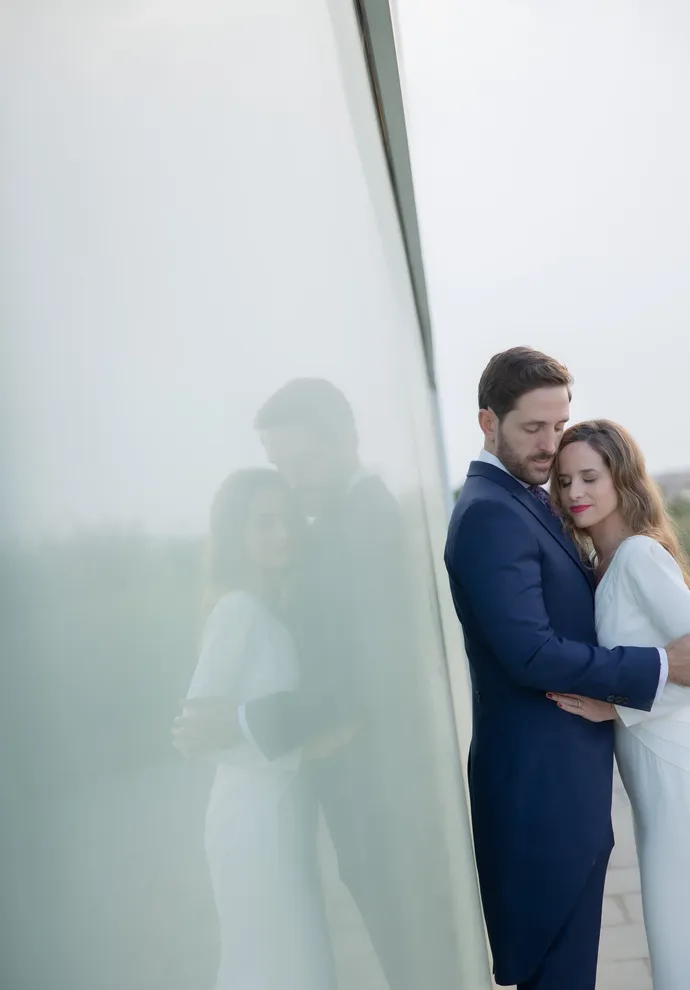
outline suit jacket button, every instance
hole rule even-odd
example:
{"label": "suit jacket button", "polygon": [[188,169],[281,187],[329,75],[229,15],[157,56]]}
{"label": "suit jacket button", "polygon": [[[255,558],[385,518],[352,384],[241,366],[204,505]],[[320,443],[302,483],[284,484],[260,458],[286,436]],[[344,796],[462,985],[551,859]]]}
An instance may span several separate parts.
{"label": "suit jacket button", "polygon": [[629,698],[625,697],[624,696],[621,700],[620,704],[625,706],[626,705],[629,703]]}
{"label": "suit jacket button", "polygon": [[607,702],[613,704],[616,700],[614,695],[609,695],[606,699]]}
{"label": "suit jacket button", "polygon": [[618,705],[622,704],[624,700],[621,696],[616,696],[614,700],[614,704]]}

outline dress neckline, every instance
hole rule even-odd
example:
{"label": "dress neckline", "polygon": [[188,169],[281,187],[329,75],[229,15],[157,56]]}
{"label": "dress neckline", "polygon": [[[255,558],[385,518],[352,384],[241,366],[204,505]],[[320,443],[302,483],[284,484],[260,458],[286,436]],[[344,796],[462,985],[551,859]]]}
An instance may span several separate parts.
{"label": "dress neckline", "polygon": [[601,579],[596,585],[595,594],[603,587],[607,579],[613,570],[622,548],[626,543],[633,539],[635,539],[637,534],[633,534],[633,535],[624,539],[619,545],[611,559],[608,567]]}

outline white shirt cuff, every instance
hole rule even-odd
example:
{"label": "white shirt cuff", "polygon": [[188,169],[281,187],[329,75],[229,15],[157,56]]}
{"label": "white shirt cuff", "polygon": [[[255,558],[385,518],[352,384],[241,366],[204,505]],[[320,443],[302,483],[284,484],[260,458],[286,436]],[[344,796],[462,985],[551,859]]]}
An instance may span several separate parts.
{"label": "white shirt cuff", "polygon": [[660,674],[658,686],[655,698],[655,703],[658,701],[666,685],[668,678],[669,670],[667,653],[665,649],[659,648],[660,666]]}
{"label": "white shirt cuff", "polygon": [[[244,737],[255,749],[259,749],[253,736],[250,731],[246,717],[246,703],[239,706],[237,712],[238,722],[241,730]],[[668,673],[668,663],[666,663],[666,668]]]}

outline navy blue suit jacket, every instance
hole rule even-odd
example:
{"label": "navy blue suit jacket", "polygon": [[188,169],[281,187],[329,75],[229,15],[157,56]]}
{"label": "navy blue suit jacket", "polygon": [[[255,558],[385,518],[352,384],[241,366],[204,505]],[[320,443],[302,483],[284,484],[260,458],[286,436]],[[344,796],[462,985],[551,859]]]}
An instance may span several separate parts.
{"label": "navy blue suit jacket", "polygon": [[645,710],[651,709],[659,681],[660,659],[655,649],[628,647],[609,650],[596,646],[593,576],[557,519],[513,477],[493,465],[474,461],[451,518],[445,556],[455,607],[463,629],[473,688],[473,729],[469,773],[475,848],[485,916],[499,983],[517,983],[530,979],[574,906],[596,859],[612,846],[611,809],[613,754],[613,722],[593,723],[563,711],[545,697],[547,691],[572,692]]}

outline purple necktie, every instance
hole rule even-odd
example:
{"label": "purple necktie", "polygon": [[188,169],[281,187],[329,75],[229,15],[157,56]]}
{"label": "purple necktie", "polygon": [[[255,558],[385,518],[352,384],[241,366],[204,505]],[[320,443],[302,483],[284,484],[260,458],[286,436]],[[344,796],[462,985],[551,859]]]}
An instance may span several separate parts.
{"label": "purple necktie", "polygon": [[557,517],[557,512],[551,502],[548,492],[541,486],[534,485],[532,486],[528,486],[528,491],[540,502],[548,509],[551,514]]}

